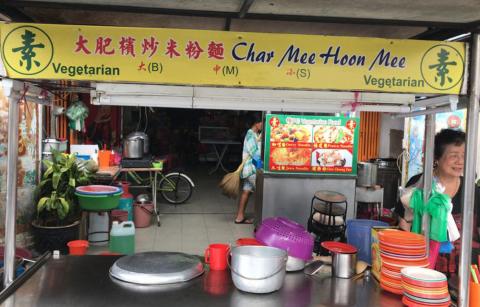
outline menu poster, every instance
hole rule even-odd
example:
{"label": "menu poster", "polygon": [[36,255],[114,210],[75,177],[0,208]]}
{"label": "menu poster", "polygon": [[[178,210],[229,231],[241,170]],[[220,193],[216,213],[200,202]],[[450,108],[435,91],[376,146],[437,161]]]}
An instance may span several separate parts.
{"label": "menu poster", "polygon": [[266,171],[277,173],[311,173],[341,175],[356,175],[357,167],[358,136],[359,130],[359,118],[315,116],[287,115],[267,114],[265,125],[265,143],[264,158]]}

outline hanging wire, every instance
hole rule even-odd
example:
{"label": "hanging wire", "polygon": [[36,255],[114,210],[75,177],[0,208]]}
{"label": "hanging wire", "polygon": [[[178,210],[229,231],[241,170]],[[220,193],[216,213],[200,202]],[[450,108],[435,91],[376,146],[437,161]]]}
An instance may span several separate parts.
{"label": "hanging wire", "polygon": [[144,133],[146,133],[148,125],[148,118],[147,107],[143,108],[145,109],[145,117],[146,121],[144,131]]}
{"label": "hanging wire", "polygon": [[135,131],[139,131],[140,127],[141,120],[142,116],[142,112],[141,107],[138,107],[139,111],[139,122],[138,120],[137,126]]}

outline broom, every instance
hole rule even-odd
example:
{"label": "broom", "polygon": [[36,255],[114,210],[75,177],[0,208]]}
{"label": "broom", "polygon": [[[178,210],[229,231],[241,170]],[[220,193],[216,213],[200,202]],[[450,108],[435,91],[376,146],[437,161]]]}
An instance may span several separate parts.
{"label": "broom", "polygon": [[222,189],[222,193],[228,197],[233,199],[237,198],[239,193],[240,187],[240,174],[247,159],[244,159],[237,169],[233,172],[228,173],[224,176],[218,186]]}

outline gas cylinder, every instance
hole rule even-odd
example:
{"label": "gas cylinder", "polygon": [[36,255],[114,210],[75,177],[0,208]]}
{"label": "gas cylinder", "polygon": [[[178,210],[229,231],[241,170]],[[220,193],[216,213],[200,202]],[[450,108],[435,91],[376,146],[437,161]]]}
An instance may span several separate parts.
{"label": "gas cylinder", "polygon": [[128,221],[133,221],[133,196],[129,191],[129,187],[130,183],[125,181],[121,181],[123,182],[119,182],[119,184],[122,188],[123,189],[123,193],[120,199],[118,209],[128,211]]}

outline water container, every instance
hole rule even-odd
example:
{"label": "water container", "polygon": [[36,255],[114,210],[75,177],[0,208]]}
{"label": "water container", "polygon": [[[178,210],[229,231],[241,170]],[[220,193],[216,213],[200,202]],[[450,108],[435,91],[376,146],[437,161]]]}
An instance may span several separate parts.
{"label": "water container", "polygon": [[358,251],[357,255],[357,259],[364,261],[371,264],[371,228],[379,226],[388,226],[388,224],[384,222],[376,220],[358,219],[347,220],[347,242],[353,246],[357,247]]}
{"label": "water container", "polygon": [[129,183],[125,181],[119,183],[123,190],[123,193],[120,199],[118,209],[128,211],[128,221],[133,221],[133,196],[129,191]]}
{"label": "water container", "polygon": [[135,250],[135,227],[133,221],[128,221],[120,223],[114,220],[110,233],[110,237],[109,248],[110,252],[114,253],[127,254],[134,254]]}
{"label": "water container", "polygon": [[89,212],[88,235],[88,240],[90,245],[99,246],[103,246],[107,245],[109,240],[108,236],[109,230],[109,220],[108,213],[104,212]]}

